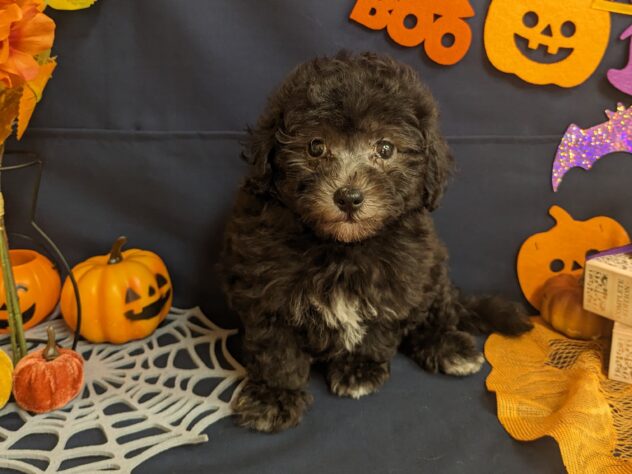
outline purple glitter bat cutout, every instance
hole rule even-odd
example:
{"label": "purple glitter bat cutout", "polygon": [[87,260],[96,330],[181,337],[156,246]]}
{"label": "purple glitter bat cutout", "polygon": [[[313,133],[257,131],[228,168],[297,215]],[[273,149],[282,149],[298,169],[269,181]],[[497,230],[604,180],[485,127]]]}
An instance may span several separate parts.
{"label": "purple glitter bat cutout", "polygon": [[626,108],[623,104],[618,103],[616,113],[609,110],[605,111],[608,121],[585,130],[572,123],[565,132],[557,151],[552,170],[552,187],[556,193],[565,174],[572,168],[579,167],[588,170],[593,166],[595,162],[604,156],[616,152],[632,152],[632,107]]}

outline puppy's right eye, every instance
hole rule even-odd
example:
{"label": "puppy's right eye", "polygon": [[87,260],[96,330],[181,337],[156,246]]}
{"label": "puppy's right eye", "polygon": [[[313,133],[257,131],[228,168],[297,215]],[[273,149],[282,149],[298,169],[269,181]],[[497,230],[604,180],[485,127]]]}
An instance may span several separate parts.
{"label": "puppy's right eye", "polygon": [[386,160],[392,157],[395,151],[395,145],[387,140],[382,139],[378,141],[375,148],[377,153],[379,157]]}
{"label": "puppy's right eye", "polygon": [[321,157],[325,155],[327,149],[324,140],[320,138],[313,138],[310,142],[307,148],[308,154],[313,157]]}

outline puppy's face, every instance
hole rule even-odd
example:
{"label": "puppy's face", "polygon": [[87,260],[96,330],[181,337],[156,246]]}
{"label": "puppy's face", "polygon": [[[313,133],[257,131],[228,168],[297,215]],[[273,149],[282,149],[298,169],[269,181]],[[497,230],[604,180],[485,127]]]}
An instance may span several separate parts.
{"label": "puppy's face", "polygon": [[274,161],[276,188],[282,201],[296,212],[319,235],[344,242],[359,241],[374,235],[389,221],[397,218],[409,208],[421,206],[421,183],[424,157],[415,134],[407,131],[406,127],[381,123],[373,117],[365,117],[353,132],[346,133],[329,126],[299,126],[293,132],[276,134],[279,145]]}
{"label": "puppy's face", "polygon": [[251,152],[257,165],[257,153],[266,152],[264,162],[258,161],[261,178],[283,204],[291,209],[320,236],[343,242],[355,242],[371,237],[407,211],[423,207],[434,208],[451,167],[451,160],[436,125],[436,114],[433,101],[412,70],[387,58],[370,55],[348,56],[313,61],[298,68],[272,99],[268,110],[252,134]]}

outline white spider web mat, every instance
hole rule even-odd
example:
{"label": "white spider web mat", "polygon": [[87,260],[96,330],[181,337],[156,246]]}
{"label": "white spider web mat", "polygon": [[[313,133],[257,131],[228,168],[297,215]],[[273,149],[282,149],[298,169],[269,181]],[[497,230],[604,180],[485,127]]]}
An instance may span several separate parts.
{"label": "white spider web mat", "polygon": [[[0,410],[0,473],[4,467],[22,473],[64,473],[129,472],[148,458],[176,446],[200,443],[209,440],[203,431],[216,421],[231,414],[229,403],[241,387],[245,371],[227,350],[227,338],[238,331],[222,329],[215,325],[197,308],[186,310],[173,308],[162,325],[148,338],[122,345],[79,343],[78,350],[85,358],[85,384],[83,393],[63,409],[46,414],[37,415],[26,412],[12,402]],[[69,348],[72,336],[62,319],[54,319],[27,331],[26,338],[46,340],[46,327],[52,324],[55,328],[60,345]],[[10,354],[8,336],[1,335],[0,346]]]}

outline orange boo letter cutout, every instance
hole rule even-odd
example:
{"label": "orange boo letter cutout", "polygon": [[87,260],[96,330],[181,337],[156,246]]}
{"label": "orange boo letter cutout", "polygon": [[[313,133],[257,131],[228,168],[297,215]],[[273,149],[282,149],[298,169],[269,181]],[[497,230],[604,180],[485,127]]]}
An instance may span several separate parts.
{"label": "orange boo letter cutout", "polygon": [[[471,29],[464,19],[473,17],[475,13],[468,0],[444,0],[437,2],[430,0],[357,0],[349,18],[368,28],[375,30],[380,30],[386,28],[391,39],[402,46],[414,47],[424,43],[424,48],[429,58],[442,65],[452,65],[458,62],[465,56],[471,44],[472,36]],[[406,23],[406,18],[410,18],[410,27]]]}
{"label": "orange boo letter cutout", "polygon": [[555,84],[564,87],[574,87],[586,81],[599,65],[607,47],[610,33],[610,17],[608,12],[592,9],[592,0],[491,0],[484,28],[484,44],[490,62],[500,71],[516,75],[525,81],[538,85]]}
{"label": "orange boo letter cutout", "polygon": [[630,243],[630,239],[625,229],[616,221],[608,217],[602,216],[596,217],[583,221],[574,220],[570,214],[561,207],[554,205],[549,209],[549,213],[556,223],[552,228],[547,231],[531,235],[522,245],[517,256],[517,274],[521,289],[527,300],[538,310],[541,306],[544,286],[547,280],[560,274],[569,274],[578,278],[582,275],[586,257],[591,254]]}

